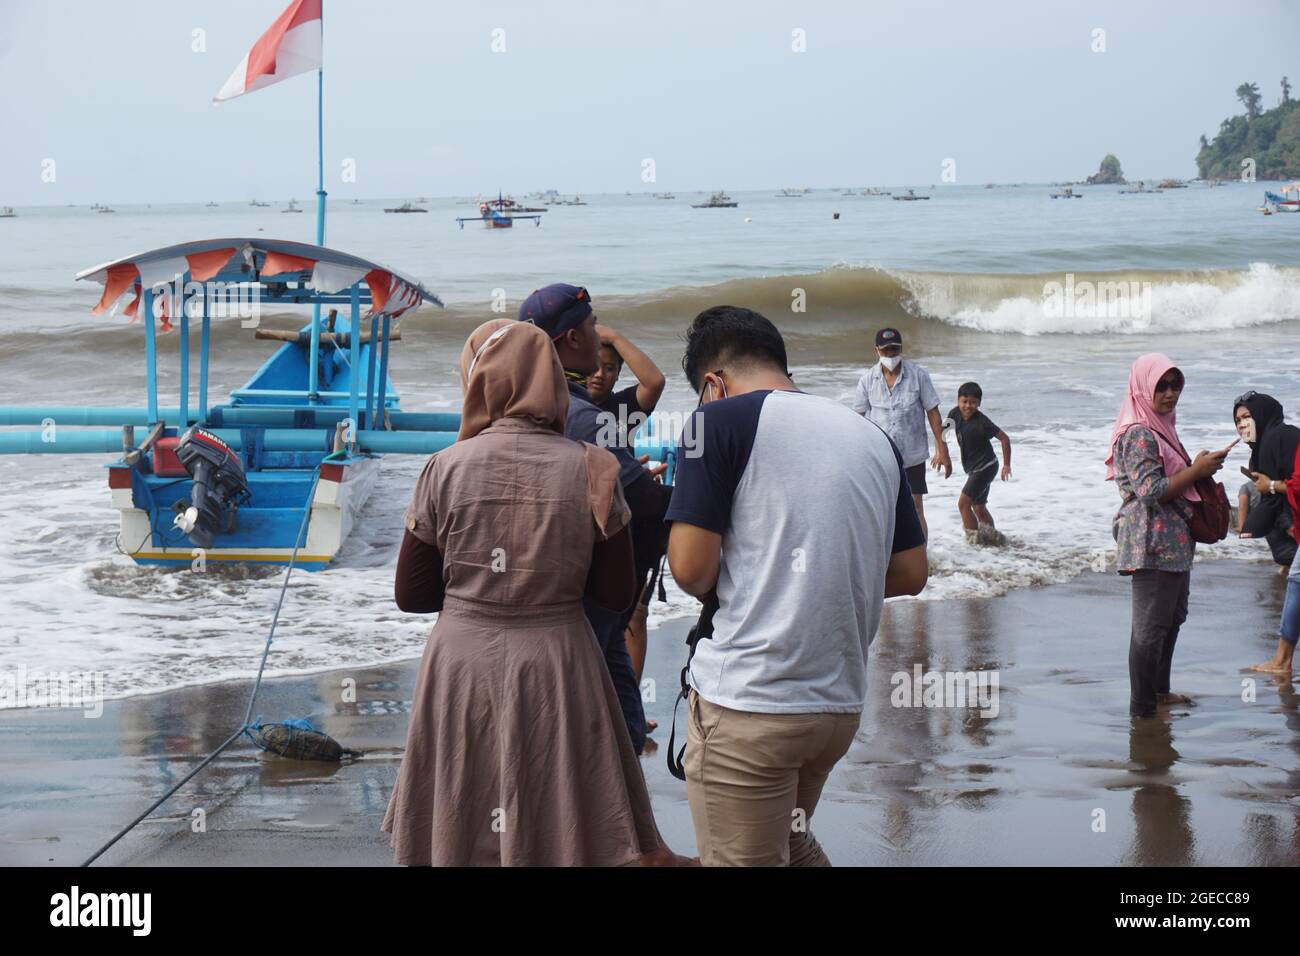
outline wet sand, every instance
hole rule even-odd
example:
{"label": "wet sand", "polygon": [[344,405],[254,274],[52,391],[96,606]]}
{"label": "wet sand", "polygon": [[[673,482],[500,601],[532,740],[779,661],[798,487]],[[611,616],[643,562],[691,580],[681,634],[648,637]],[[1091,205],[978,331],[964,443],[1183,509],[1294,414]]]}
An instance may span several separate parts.
{"label": "wet sand", "polygon": [[[999,598],[889,604],[872,651],[869,702],[857,740],[830,779],[812,826],[834,864],[846,865],[1294,865],[1300,862],[1300,697],[1291,683],[1255,674],[1256,701],[1243,701],[1244,666],[1270,656],[1284,588],[1267,562],[1218,561],[1196,565],[1189,616],[1174,659],[1174,689],[1195,698],[1165,719],[1132,723],[1127,716],[1128,583],[1114,575],[1088,574],[1068,584],[1013,592]],[[102,858],[101,863],[123,865],[390,865],[391,854],[379,827],[399,764],[417,661],[265,682],[255,710],[269,721],[306,716],[363,758],[340,766],[287,761],[240,742]],[[0,865],[78,864],[227,737],[242,718],[251,682],[241,680],[106,703],[102,718],[86,719],[79,710],[0,710]],[[688,622],[675,620],[652,632],[647,675],[657,683],[648,714],[659,721],[658,749],[642,758],[661,829],[676,851],[695,852],[684,786],[667,773],[664,756]],[[892,674],[925,670],[998,672],[998,713],[990,718],[964,707],[894,707]],[[356,703],[342,702],[344,680],[356,682]],[[202,809],[206,831],[195,832],[195,809]]]}

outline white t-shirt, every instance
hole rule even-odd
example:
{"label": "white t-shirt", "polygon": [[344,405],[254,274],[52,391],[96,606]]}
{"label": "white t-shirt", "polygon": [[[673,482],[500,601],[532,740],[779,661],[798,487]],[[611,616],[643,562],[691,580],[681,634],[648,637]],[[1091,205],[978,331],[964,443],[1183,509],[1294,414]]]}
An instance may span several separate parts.
{"label": "white t-shirt", "polygon": [[713,638],[698,642],[688,682],[705,699],[731,709],[767,713],[860,713],[865,703],[867,650],[879,623],[890,555],[925,543],[897,448],[879,427],[836,401],[795,391],[755,391],[704,405],[694,415],[695,458],[680,448],[668,518],[720,533],[722,550]]}

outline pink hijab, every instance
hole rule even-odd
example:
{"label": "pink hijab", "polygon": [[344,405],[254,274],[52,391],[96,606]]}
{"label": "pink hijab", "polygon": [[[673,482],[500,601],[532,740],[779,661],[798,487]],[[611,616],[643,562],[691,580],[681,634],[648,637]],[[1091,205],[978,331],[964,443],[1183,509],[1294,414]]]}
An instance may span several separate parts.
{"label": "pink hijab", "polygon": [[[1150,353],[1141,356],[1133,362],[1130,372],[1127,395],[1122,405],[1114,427],[1106,460],[1106,480],[1113,480],[1115,476],[1113,459],[1116,441],[1130,428],[1136,425],[1144,426],[1155,435],[1166,477],[1170,478],[1190,465],[1190,457],[1178,436],[1176,428],[1176,412],[1158,413],[1154,408],[1155,388],[1161,378],[1172,369],[1178,370],[1170,358],[1160,353]],[[1200,495],[1190,486],[1182,495],[1190,501],[1200,501]]]}

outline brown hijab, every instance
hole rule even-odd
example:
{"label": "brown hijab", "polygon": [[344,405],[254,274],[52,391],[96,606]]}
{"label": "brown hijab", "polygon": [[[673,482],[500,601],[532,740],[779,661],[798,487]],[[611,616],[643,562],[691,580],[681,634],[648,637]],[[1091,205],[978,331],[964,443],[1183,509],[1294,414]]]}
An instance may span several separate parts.
{"label": "brown hijab", "polygon": [[485,323],[473,331],[465,344],[460,360],[460,379],[464,400],[458,440],[472,438],[495,421],[504,418],[524,418],[563,434],[569,402],[567,385],[555,349],[543,331],[536,326],[508,319],[496,319]]}
{"label": "brown hijab", "polygon": [[[460,358],[460,378],[464,399],[458,440],[470,440],[499,419],[523,418],[563,435],[569,404],[569,389],[554,347],[546,333],[534,324],[508,319],[495,319],[478,326],[468,338]],[[618,531],[628,519],[626,506],[618,494],[618,508],[614,502],[619,488],[619,464],[611,452],[581,442],[585,454],[589,497],[595,523],[604,537]]]}

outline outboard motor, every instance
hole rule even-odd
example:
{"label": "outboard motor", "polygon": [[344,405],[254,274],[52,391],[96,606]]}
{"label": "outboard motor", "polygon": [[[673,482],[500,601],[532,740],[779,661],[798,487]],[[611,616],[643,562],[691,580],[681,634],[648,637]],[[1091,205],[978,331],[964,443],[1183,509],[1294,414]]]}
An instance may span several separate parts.
{"label": "outboard motor", "polygon": [[175,455],[193,479],[191,502],[179,501],[173,506],[178,512],[173,525],[187,535],[195,547],[210,548],[216,534],[233,531],[238,506],[249,499],[250,493],[240,459],[228,445],[211,432],[194,425],[184,433],[176,446]]}

